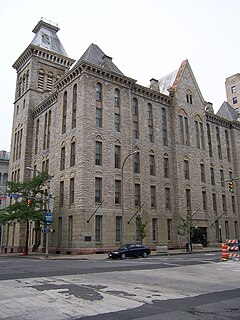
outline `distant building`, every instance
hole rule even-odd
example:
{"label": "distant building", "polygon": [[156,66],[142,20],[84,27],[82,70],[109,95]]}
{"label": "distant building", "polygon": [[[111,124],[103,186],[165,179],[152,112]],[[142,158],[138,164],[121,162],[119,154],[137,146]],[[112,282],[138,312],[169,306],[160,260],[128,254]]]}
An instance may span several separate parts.
{"label": "distant building", "polygon": [[[7,195],[6,197],[7,187],[8,177],[9,163],[9,159],[10,153],[5,151],[0,151],[0,213],[6,206],[6,201]],[[2,244],[2,227],[0,223],[0,244]]]}
{"label": "distant building", "polygon": [[227,78],[225,84],[226,89],[227,101],[233,108],[238,110],[240,113],[240,74],[238,73],[234,75]]}
{"label": "distant building", "polygon": [[[192,241],[204,245],[215,244],[227,238],[239,238],[240,194],[238,184],[234,179],[234,194],[228,191],[228,181],[240,176],[240,124],[237,120],[235,111],[226,102],[215,115],[211,104],[204,100],[189,63],[186,59],[177,70],[159,80],[151,79],[149,87],[140,86],[137,81],[123,74],[108,56],[96,44],[91,44],[77,62],[68,57],[57,35],[59,28],[41,19],[34,29],[35,37],[13,65],[17,72],[17,83],[15,95],[11,152],[9,173],[11,181],[23,181],[30,178],[32,173],[25,167],[30,166],[36,170],[48,171],[51,176],[51,208],[55,233],[51,234],[49,245],[50,253],[65,253],[104,252],[122,243],[139,241],[140,235],[135,219],[138,214],[147,225],[147,236],[143,242],[153,248],[160,243],[174,249],[180,245],[179,228],[181,217],[185,217],[188,209],[193,212],[196,225]],[[3,249],[15,251],[25,237],[24,225],[10,229],[8,238],[4,238]],[[44,251],[45,241],[44,235],[31,223],[30,246]]]}

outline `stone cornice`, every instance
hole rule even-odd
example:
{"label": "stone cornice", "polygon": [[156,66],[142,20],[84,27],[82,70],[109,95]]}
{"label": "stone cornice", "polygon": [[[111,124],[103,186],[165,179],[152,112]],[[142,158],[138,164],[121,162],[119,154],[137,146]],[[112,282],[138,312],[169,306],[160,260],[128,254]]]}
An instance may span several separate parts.
{"label": "stone cornice", "polygon": [[53,93],[48,97],[41,103],[34,108],[33,113],[33,118],[35,118],[41,114],[43,112],[50,107],[57,101],[58,97],[58,92],[56,91]]}
{"label": "stone cornice", "polygon": [[145,87],[137,84],[135,84],[132,89],[132,92],[137,95],[141,96],[150,100],[156,101],[165,105],[166,105],[170,106],[172,102],[172,97],[170,97],[161,93],[150,88]]}
{"label": "stone cornice", "polygon": [[75,61],[75,60],[59,54],[37,46],[30,44],[20,56],[13,65],[12,67],[17,70],[17,72],[21,69],[32,56],[38,57],[40,58],[62,66],[66,68],[70,68]]}
{"label": "stone cornice", "polygon": [[240,130],[240,122],[236,121],[231,121],[218,116],[218,115],[206,112],[206,120],[207,122],[211,122],[217,125],[219,125],[223,126],[227,128],[234,128]]}

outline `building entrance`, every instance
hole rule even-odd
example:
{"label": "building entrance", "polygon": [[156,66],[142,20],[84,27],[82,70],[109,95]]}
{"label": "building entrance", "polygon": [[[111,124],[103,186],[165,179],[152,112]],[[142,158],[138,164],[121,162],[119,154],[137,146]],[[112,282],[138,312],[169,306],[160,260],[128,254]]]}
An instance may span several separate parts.
{"label": "building entrance", "polygon": [[194,231],[192,239],[192,243],[199,243],[203,245],[203,247],[207,247],[207,227],[198,227],[198,228],[194,230]]}

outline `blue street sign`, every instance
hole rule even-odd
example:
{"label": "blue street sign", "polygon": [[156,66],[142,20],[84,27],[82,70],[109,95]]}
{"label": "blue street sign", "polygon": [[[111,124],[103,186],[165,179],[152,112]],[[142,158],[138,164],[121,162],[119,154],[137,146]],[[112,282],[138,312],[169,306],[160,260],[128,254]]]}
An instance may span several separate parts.
{"label": "blue street sign", "polygon": [[17,194],[11,193],[7,195],[11,198],[16,198],[20,195]]}
{"label": "blue street sign", "polygon": [[50,228],[49,227],[45,227],[47,228],[44,228],[44,233],[49,233],[50,232]]}
{"label": "blue street sign", "polygon": [[51,224],[52,222],[52,213],[47,211],[46,214],[45,218],[46,222],[46,224]]}

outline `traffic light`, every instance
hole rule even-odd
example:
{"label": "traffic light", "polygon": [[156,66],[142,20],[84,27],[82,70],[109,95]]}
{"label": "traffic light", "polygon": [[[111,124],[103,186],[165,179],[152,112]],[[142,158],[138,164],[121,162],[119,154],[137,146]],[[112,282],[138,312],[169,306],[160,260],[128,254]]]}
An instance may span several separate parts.
{"label": "traffic light", "polygon": [[29,199],[28,198],[27,203],[28,207],[32,206],[31,205],[31,200]]}
{"label": "traffic light", "polygon": [[233,189],[233,181],[229,181],[229,190],[232,194],[234,192]]}

